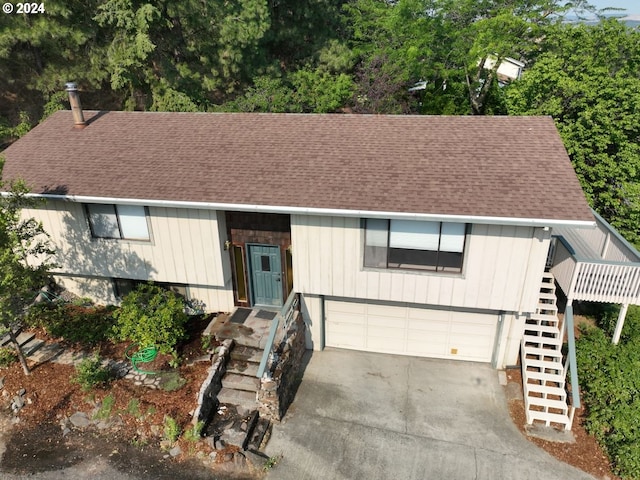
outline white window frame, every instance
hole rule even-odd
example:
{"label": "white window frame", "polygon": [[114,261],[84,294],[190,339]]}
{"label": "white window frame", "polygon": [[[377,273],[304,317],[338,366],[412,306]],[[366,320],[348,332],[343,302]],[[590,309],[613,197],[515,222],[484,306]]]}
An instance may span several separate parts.
{"label": "white window frame", "polygon": [[[148,219],[149,215],[147,207],[134,205],[100,204],[85,204],[85,210],[92,238],[109,239],[113,239],[148,242],[151,241],[151,231]],[[102,216],[104,225],[98,225],[96,220]]]}

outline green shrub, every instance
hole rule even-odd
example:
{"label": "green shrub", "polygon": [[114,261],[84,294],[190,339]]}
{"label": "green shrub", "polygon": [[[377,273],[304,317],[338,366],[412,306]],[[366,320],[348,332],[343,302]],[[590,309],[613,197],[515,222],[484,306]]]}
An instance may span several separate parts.
{"label": "green shrub", "polygon": [[186,334],[185,325],[188,318],[184,311],[184,304],[181,298],[172,292],[150,284],[143,284],[123,298],[121,308],[114,313],[117,322],[114,328],[114,335],[121,340],[130,340],[144,347],[157,346],[161,353],[172,353],[178,343]]}
{"label": "green shrub", "polygon": [[187,429],[184,434],[184,438],[189,442],[194,443],[201,439],[201,433],[204,426],[204,422],[200,421],[190,427],[192,428]]}
{"label": "green shrub", "polygon": [[0,367],[8,367],[19,359],[14,349],[10,347],[2,347],[0,350]]}
{"label": "green shrub", "polygon": [[[611,344],[611,336],[599,328],[585,328],[577,342],[577,359],[582,398],[588,412],[585,427],[602,445],[612,462],[615,471],[624,478],[640,478],[640,417],[638,413],[640,409],[640,362],[640,308],[630,305],[619,345]],[[611,321],[605,318],[605,326],[610,325]]]}
{"label": "green shrub", "polygon": [[87,392],[96,387],[102,387],[108,384],[113,378],[112,372],[107,368],[102,365],[99,355],[97,353],[83,360],[75,367],[76,373],[72,378],[72,382],[79,384],[82,390]]}
{"label": "green shrub", "polygon": [[103,341],[107,340],[112,332],[115,321],[113,317],[113,311],[115,307],[89,307],[70,304],[52,303],[41,303],[32,307],[26,317],[25,322],[30,326],[44,328],[49,335],[88,347],[92,347]]}
{"label": "green shrub", "polygon": [[176,441],[180,435],[180,428],[176,420],[168,415],[164,417],[164,438],[172,443]]}

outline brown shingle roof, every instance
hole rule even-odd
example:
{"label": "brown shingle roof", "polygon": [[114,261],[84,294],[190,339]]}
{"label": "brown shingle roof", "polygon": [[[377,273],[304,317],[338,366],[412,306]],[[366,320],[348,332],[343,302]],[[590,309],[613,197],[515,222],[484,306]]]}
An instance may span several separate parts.
{"label": "brown shingle roof", "polygon": [[23,177],[36,193],[55,192],[69,195],[276,206],[564,220],[594,221],[553,121],[546,117],[480,117],[335,115],[106,112],[85,112],[91,120],[86,129],[74,129],[71,111],[59,111],[7,149],[3,178]]}

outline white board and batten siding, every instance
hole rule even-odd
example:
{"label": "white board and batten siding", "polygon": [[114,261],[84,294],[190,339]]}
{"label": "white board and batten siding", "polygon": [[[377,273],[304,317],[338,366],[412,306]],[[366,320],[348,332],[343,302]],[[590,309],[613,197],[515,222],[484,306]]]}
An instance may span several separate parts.
{"label": "white board and batten siding", "polygon": [[544,270],[550,234],[540,228],[491,225],[473,225],[466,242],[463,272],[458,274],[367,268],[363,268],[363,239],[360,219],[352,218],[292,215],[291,220],[294,278],[294,289],[304,294],[363,299],[496,311],[533,312],[537,304],[540,281]]}
{"label": "white board and batten siding", "polygon": [[[309,319],[313,338],[323,337],[325,346],[410,355],[489,362],[493,359],[498,367],[515,364],[524,321],[522,313],[535,311],[549,243],[549,232],[539,228],[490,225],[473,225],[466,241],[463,274],[453,274],[363,268],[362,229],[360,219],[292,215],[292,236],[295,290],[308,295],[311,309],[323,318]],[[314,348],[318,348],[318,342],[313,339]]]}
{"label": "white board and batten siding", "polygon": [[205,301],[208,309],[224,311],[233,308],[233,295],[230,262],[222,247],[226,230],[223,213],[211,210],[148,207],[150,241],[98,239],[92,237],[82,204],[50,200],[42,208],[25,210],[24,214],[41,220],[45,229],[54,240],[57,252],[56,260],[60,266],[55,272],[67,277],[67,283],[77,289],[86,281],[88,290],[96,282],[106,285],[105,280],[112,278],[124,278],[183,284],[188,284],[190,297]]}
{"label": "white board and batten siding", "polygon": [[437,358],[451,358],[470,361],[488,362],[492,360],[496,338],[498,319],[498,313],[461,312],[450,309],[423,308],[403,305],[386,305],[353,301],[326,299],[325,304],[325,346],[376,352]]}

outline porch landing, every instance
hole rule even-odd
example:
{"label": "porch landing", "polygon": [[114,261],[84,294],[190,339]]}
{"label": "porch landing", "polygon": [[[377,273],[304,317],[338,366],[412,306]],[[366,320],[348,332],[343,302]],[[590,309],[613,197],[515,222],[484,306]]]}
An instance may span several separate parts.
{"label": "porch landing", "polygon": [[249,309],[247,308],[239,307],[229,314],[217,316],[213,324],[209,326],[206,333],[213,335],[219,340],[228,339],[234,339],[238,343],[247,346],[260,349],[264,349],[266,345],[268,338],[272,321],[275,316],[274,312],[258,308]]}

